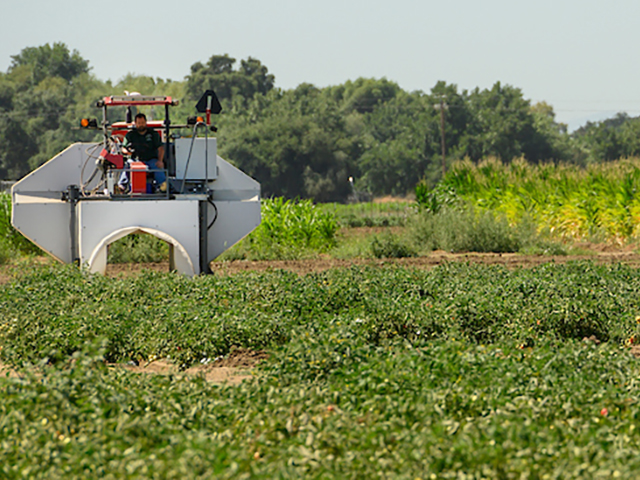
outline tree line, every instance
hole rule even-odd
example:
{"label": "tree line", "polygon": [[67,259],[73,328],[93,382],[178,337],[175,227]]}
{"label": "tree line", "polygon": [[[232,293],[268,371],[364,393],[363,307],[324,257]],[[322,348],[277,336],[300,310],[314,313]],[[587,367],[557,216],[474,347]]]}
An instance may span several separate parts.
{"label": "tree line", "polygon": [[[127,75],[116,83],[100,80],[91,73],[90,62],[61,42],[26,48],[14,56],[8,70],[0,75],[0,179],[18,179],[74,142],[96,140],[96,133],[75,128],[80,118],[97,114],[94,103],[104,95],[122,94],[125,89],[149,95],[169,95],[182,101],[175,114],[181,120],[194,113],[194,105],[205,89],[214,88],[223,106],[223,112],[217,119],[220,154],[262,183],[263,196],[303,197],[319,201],[345,201],[352,192],[351,176],[356,189],[375,195],[405,195],[422,179],[434,185],[442,173],[442,132],[444,137],[447,164],[465,157],[476,162],[492,156],[506,163],[520,157],[534,163],[554,161],[585,165],[640,154],[640,119],[621,114],[602,122],[589,123],[570,135],[565,125],[557,122],[552,107],[545,103],[532,104],[518,88],[498,82],[489,89],[459,90],[456,85],[440,81],[428,91],[405,91],[389,79],[358,79],[322,89],[306,82],[290,90],[276,88],[274,75],[257,59],[250,57],[239,62],[227,55],[213,55],[206,63],[196,62],[182,82],[142,75]],[[440,104],[444,105],[444,133],[441,127]],[[123,112],[115,111],[113,120],[123,120]],[[164,112],[147,111],[148,115],[162,117]]]}

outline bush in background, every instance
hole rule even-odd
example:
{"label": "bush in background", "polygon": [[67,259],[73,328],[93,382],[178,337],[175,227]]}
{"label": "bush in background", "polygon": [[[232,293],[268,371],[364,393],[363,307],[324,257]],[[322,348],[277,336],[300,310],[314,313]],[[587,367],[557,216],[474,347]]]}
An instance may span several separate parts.
{"label": "bush in background", "polygon": [[417,255],[415,248],[408,242],[404,239],[394,234],[386,234],[381,236],[375,235],[373,238],[370,245],[370,249],[373,256],[377,258],[398,258],[413,257]]}
{"label": "bush in background", "polygon": [[562,244],[552,241],[537,233],[535,222],[525,218],[519,225],[511,226],[504,215],[495,214],[489,211],[480,211],[470,207],[462,208],[439,208],[437,213],[426,210],[415,216],[409,227],[409,235],[419,251],[443,250],[453,252],[483,252],[504,253],[523,252],[537,254],[548,254],[561,255],[566,253]]}

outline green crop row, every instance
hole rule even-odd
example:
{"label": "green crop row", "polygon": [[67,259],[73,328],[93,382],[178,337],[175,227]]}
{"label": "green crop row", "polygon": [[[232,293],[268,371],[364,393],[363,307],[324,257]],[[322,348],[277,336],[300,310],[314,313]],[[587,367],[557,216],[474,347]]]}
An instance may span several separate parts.
{"label": "green crop row", "polygon": [[[15,365],[25,361],[40,364],[40,369],[25,368],[22,379],[0,378],[0,478],[520,478],[632,478],[640,467],[639,365],[622,344],[635,341],[638,331],[640,272],[624,266],[598,266],[584,263],[511,271],[498,267],[449,264],[429,271],[394,268],[351,268],[304,276],[280,271],[190,280],[176,275],[147,273],[135,278],[112,279],[85,275],[63,265],[29,271],[0,289],[0,358]],[[238,386],[210,384],[201,379],[138,376],[104,366],[104,361],[144,360],[151,355],[168,355],[185,365],[228,352],[233,345],[268,350],[270,358],[254,371],[255,377]]]}
{"label": "green crop row", "polygon": [[424,183],[417,187],[417,200],[432,211],[455,205],[462,200],[477,208],[504,214],[511,223],[517,223],[525,219],[533,219],[541,229],[546,229],[560,236],[572,239],[600,239],[623,241],[640,236],[640,159],[630,159],[607,163],[590,165],[586,168],[564,164],[549,164],[533,165],[521,160],[506,164],[493,160],[484,161],[476,165],[467,161],[454,164],[443,180],[434,190],[429,190]]}
{"label": "green crop row", "polygon": [[380,349],[345,348],[330,377],[315,381],[297,373],[315,367],[308,357],[296,357],[293,351],[275,351],[272,359],[253,379],[238,386],[217,386],[200,379],[137,376],[105,368],[98,353],[88,352],[77,356],[67,369],[45,368],[39,376],[26,372],[23,380],[0,379],[0,476],[7,479],[30,478],[203,478],[402,478],[633,478],[640,467],[637,452],[640,445],[638,362],[620,349],[571,341],[562,344],[544,343],[537,348],[522,350],[504,344],[484,346],[453,342],[434,342],[418,347],[394,343]]}
{"label": "green crop row", "polygon": [[[542,339],[580,339],[591,336],[620,345],[638,333],[636,318],[640,313],[640,272],[624,266],[608,267],[581,263],[562,266],[548,265],[530,270],[509,271],[498,267],[453,264],[427,271],[367,267],[336,270],[300,277],[290,272],[254,273],[228,277],[210,276],[191,280],[175,274],[146,273],[136,278],[113,279],[86,275],[69,266],[42,267],[3,288],[0,297],[0,359],[16,365],[23,361],[37,362],[46,357],[51,362],[63,361],[96,339],[107,339],[106,356],[109,361],[145,360],[151,357],[170,356],[186,366],[203,359],[225,355],[234,346],[260,349],[288,343],[296,330],[324,332],[335,321],[342,322],[341,334],[376,347],[387,340],[400,338],[418,344],[436,339],[457,338],[479,343],[491,343],[506,339],[532,346]],[[332,365],[326,357],[322,369]]]}

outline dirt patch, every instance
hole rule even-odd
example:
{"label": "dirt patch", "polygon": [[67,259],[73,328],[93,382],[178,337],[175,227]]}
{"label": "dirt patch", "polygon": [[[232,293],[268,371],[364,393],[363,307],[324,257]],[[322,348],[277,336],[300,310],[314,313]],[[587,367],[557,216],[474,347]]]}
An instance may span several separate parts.
{"label": "dirt patch", "polygon": [[133,263],[111,264],[107,264],[106,275],[110,277],[127,276],[139,273],[143,270],[148,270],[158,272],[170,272],[169,262],[168,262],[148,263],[143,263],[137,264]]}
{"label": "dirt patch", "polygon": [[115,364],[109,365],[109,368],[125,370],[129,372],[139,374],[162,375],[171,375],[180,378],[202,376],[207,382],[238,384],[244,380],[251,377],[250,373],[246,368],[220,367],[212,365],[197,365],[181,372],[178,367],[164,358],[141,365]]}
{"label": "dirt patch", "polygon": [[263,351],[256,351],[249,349],[238,348],[233,350],[225,357],[217,359],[210,363],[193,366],[181,372],[176,365],[165,359],[160,359],[140,365],[118,364],[110,364],[110,368],[126,370],[133,373],[137,373],[161,375],[171,375],[179,377],[186,377],[201,376],[207,381],[217,383],[223,383],[238,384],[251,377],[250,369],[254,367],[261,361],[267,358],[268,354]]}
{"label": "dirt patch", "polygon": [[232,349],[230,353],[226,356],[213,362],[212,366],[220,368],[224,367],[227,368],[252,368],[262,361],[268,359],[268,354],[264,351],[258,351],[242,348],[235,349]]}
{"label": "dirt patch", "polygon": [[[502,265],[508,268],[527,268],[549,263],[563,264],[568,262],[589,260],[597,264],[611,264],[622,263],[640,269],[640,255],[635,251],[635,247],[615,247],[596,244],[580,244],[590,250],[590,254],[559,256],[537,255],[525,255],[517,253],[502,254],[490,253],[451,253],[443,251],[435,251],[426,256],[410,258],[392,259],[367,259],[363,258],[343,259],[332,258],[326,255],[313,259],[291,260],[255,261],[240,260],[230,261],[215,261],[210,264],[213,273],[221,275],[231,275],[249,271],[262,272],[273,270],[287,270],[302,275],[324,271],[336,268],[348,268],[354,266],[383,266],[394,265],[412,268],[431,268],[447,263],[455,262],[494,265]],[[143,271],[169,272],[169,262],[160,263],[120,264],[108,264],[106,274],[110,277],[125,277],[138,275]],[[15,279],[17,266],[4,266],[0,271],[0,285]],[[365,231],[369,233],[376,228],[365,227],[361,229],[352,229],[351,236],[365,235]],[[380,227],[380,231],[389,231],[389,229]]]}
{"label": "dirt patch", "polygon": [[18,372],[12,368],[0,362],[0,377],[5,378],[3,377],[16,378],[20,378],[20,376]]}
{"label": "dirt patch", "polygon": [[[123,370],[132,373],[158,375],[170,375],[180,378],[201,376],[208,382],[238,384],[252,376],[250,369],[269,356],[266,352],[240,348],[231,351],[228,356],[217,359],[211,363],[196,365],[181,371],[177,366],[166,359],[160,359],[140,365],[126,364],[108,364],[107,367],[114,370]],[[19,372],[11,367],[0,362],[0,377],[19,378],[23,377]]]}
{"label": "dirt patch", "polygon": [[389,196],[377,197],[373,199],[373,203],[407,203],[415,201],[415,195],[410,194],[405,197],[399,197]]}

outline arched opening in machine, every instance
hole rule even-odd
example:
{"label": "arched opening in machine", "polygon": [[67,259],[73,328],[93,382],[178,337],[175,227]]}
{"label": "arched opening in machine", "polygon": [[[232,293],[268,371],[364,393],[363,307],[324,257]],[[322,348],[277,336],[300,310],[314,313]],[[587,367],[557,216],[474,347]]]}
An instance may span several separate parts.
{"label": "arched opening in machine", "polygon": [[128,227],[113,232],[102,239],[95,248],[89,260],[89,269],[94,272],[106,273],[107,264],[142,263],[157,263],[166,262],[168,271],[176,270],[189,273],[194,271],[193,263],[185,248],[175,239],[164,232],[154,229],[142,227]]}

